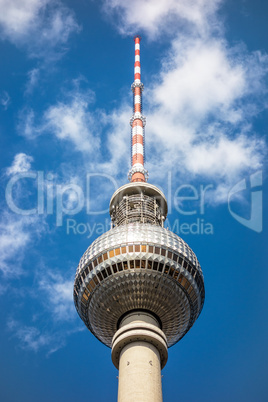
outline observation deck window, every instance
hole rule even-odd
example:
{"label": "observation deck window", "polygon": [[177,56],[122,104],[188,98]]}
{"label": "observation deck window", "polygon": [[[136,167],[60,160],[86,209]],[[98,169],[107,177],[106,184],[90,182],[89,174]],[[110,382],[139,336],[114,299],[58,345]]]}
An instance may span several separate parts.
{"label": "observation deck window", "polygon": [[157,270],[158,266],[158,262],[156,261],[154,261],[153,264],[153,270]]}
{"label": "observation deck window", "polygon": [[165,267],[164,273],[167,274],[168,274],[169,270],[169,266],[167,264]]}
{"label": "observation deck window", "polygon": [[98,278],[100,282],[103,280],[103,277],[100,271],[97,275]]}
{"label": "observation deck window", "polygon": [[104,279],[107,278],[107,274],[105,268],[102,272]]}
{"label": "observation deck window", "polygon": [[170,277],[173,277],[175,270],[173,267],[170,267],[169,274]]}
{"label": "observation deck window", "polygon": [[174,278],[176,281],[179,274],[179,271],[175,270],[174,277]]}
{"label": "observation deck window", "polygon": [[119,266],[117,270],[117,265],[115,264],[113,264],[112,267],[113,272],[116,273],[117,273],[119,268],[119,271],[122,271],[123,267],[122,269],[122,265],[121,267]]}
{"label": "observation deck window", "polygon": [[164,264],[160,263],[159,264],[159,270],[158,268],[159,272],[163,272]]}
{"label": "observation deck window", "polygon": [[93,279],[96,285],[98,285],[99,282],[98,281],[97,277],[95,276],[94,275]]}
{"label": "observation deck window", "polygon": [[186,279],[184,287],[186,290],[189,288],[190,284],[190,282]]}

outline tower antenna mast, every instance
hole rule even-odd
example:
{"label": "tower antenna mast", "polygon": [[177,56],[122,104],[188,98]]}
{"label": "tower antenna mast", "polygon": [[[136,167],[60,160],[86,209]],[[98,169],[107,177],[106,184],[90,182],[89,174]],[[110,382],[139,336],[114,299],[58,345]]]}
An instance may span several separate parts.
{"label": "tower antenna mast", "polygon": [[144,149],[145,145],[144,140],[144,129],[146,122],[146,118],[142,114],[142,94],[144,87],[141,81],[140,47],[141,37],[138,35],[134,37],[135,47],[134,79],[134,81],[131,87],[133,94],[133,114],[130,120],[131,130],[132,151],[131,153],[132,161],[132,166],[129,172],[129,180],[132,182],[144,182],[148,180],[148,173],[144,166]]}

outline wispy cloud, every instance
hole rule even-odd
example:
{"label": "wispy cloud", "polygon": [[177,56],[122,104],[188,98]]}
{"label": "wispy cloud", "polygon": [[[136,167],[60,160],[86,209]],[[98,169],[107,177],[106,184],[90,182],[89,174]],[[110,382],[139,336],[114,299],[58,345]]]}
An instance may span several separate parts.
{"label": "wispy cloud", "polygon": [[[16,211],[12,209],[13,205],[17,208],[29,194],[27,186],[23,186],[19,181],[10,187],[6,186],[6,199],[7,205],[2,209],[0,223],[0,271],[7,277],[19,275],[23,273],[22,266],[24,255],[27,250],[32,247],[41,235],[46,229],[45,217],[37,214],[28,214],[26,210]],[[31,169],[33,161],[33,157],[24,153],[19,153],[14,156],[13,162],[10,167],[6,168],[2,179],[8,178],[8,183],[27,172]]]}
{"label": "wispy cloud", "polygon": [[8,212],[2,212],[2,215],[0,223],[0,271],[6,276],[11,276],[15,277],[23,273],[22,266],[23,259],[26,251],[33,246],[40,235],[45,229],[45,223],[38,215],[26,216],[19,215]]}
{"label": "wispy cloud", "polygon": [[151,39],[155,39],[159,37],[161,33],[170,33],[174,34],[178,29],[186,28],[190,31],[194,26],[195,31],[204,34],[208,32],[212,29],[219,28],[221,24],[214,16],[222,0],[196,0],[192,1],[184,0],[148,0],[146,1],[140,0],[133,2],[127,2],[123,0],[105,0],[103,9],[106,14],[116,26],[120,33],[126,35],[132,35],[142,31]]}
{"label": "wispy cloud", "polygon": [[36,117],[33,109],[23,109],[20,114],[20,121],[18,127],[19,133],[30,139],[34,139],[40,135],[49,133],[60,141],[68,142],[77,150],[84,153],[94,153],[99,150],[100,142],[100,124],[99,120],[100,114],[96,111],[90,111],[89,107],[94,101],[94,94],[91,90],[81,91],[76,88],[64,94],[64,100],[59,101],[55,104],[50,106],[43,114],[39,120]]}
{"label": "wispy cloud", "polygon": [[48,330],[43,328],[32,325],[26,325],[17,320],[10,318],[7,323],[7,328],[12,335],[12,337],[17,339],[18,341],[17,345],[22,349],[33,352],[44,352],[46,355],[48,357],[66,345],[68,337],[75,333],[83,331],[84,329],[82,326],[70,329],[66,329],[62,330],[56,329],[53,332],[53,329]]}
{"label": "wispy cloud", "polygon": [[8,176],[17,174],[18,173],[29,171],[31,169],[31,165],[33,161],[33,157],[24,153],[19,153],[15,155],[15,156],[11,166],[6,169],[6,172]]}
{"label": "wispy cloud", "polygon": [[38,83],[40,75],[40,69],[38,68],[34,68],[28,72],[28,80],[26,84],[25,94],[27,95],[31,94],[33,90],[36,86]]}
{"label": "wispy cloud", "polygon": [[6,91],[5,92],[4,90],[0,92],[0,104],[4,110],[7,110],[11,102],[11,99],[9,95]]}
{"label": "wispy cloud", "polygon": [[6,39],[18,46],[22,47],[27,49],[28,53],[31,57],[45,58],[46,60],[58,58],[62,53],[66,51],[66,44],[71,34],[80,30],[80,28],[76,21],[72,11],[61,2],[52,0],[0,0],[0,31],[2,39]]}
{"label": "wispy cloud", "polygon": [[35,113],[33,109],[29,107],[24,107],[19,113],[19,120],[17,128],[18,133],[29,139],[33,139],[40,135],[40,130],[35,123]]}
{"label": "wispy cloud", "polygon": [[73,320],[76,316],[73,299],[73,276],[70,278],[64,278],[61,273],[49,270],[46,270],[40,279],[38,275],[38,283],[39,291],[44,294],[45,307],[50,313],[54,320],[59,321],[68,321]]}
{"label": "wispy cloud", "polygon": [[[96,168],[96,171],[99,171],[114,175],[114,177],[118,177],[123,173],[126,178],[127,171],[122,171],[122,165],[127,170],[130,160],[130,129],[129,120],[132,112],[131,110],[131,106],[123,102],[121,106],[117,109],[102,113],[103,132],[105,129],[107,134],[103,140],[101,152],[95,164]],[[101,154],[105,148],[107,157],[103,157]]]}
{"label": "wispy cloud", "polygon": [[33,280],[38,291],[38,299],[36,296],[36,291],[32,291],[30,288],[24,294],[24,298],[27,294],[27,303],[29,303],[29,296],[33,302],[33,306],[37,306],[32,309],[33,315],[31,319],[24,323],[13,314],[7,321],[7,328],[14,338],[18,340],[18,347],[27,351],[44,353],[48,356],[65,346],[69,337],[78,332],[85,330],[76,313],[73,300],[73,271],[71,275],[66,273],[62,274],[59,270],[51,270],[47,269],[40,264]]}
{"label": "wispy cloud", "polygon": [[7,323],[8,328],[13,334],[20,342],[20,346],[24,349],[33,350],[31,351],[37,352],[41,348],[47,346],[51,343],[51,336],[47,334],[41,333],[41,331],[35,327],[31,326],[23,325],[19,322],[15,320],[11,319]]}
{"label": "wispy cloud", "polygon": [[47,110],[44,115],[44,124],[43,128],[55,134],[56,137],[60,140],[67,140],[72,142],[75,146],[77,150],[84,152],[90,152],[99,148],[99,142],[98,133],[94,133],[95,120],[91,113],[88,110],[88,106],[91,101],[91,97],[85,96],[77,92],[72,98],[69,103],[60,102]]}

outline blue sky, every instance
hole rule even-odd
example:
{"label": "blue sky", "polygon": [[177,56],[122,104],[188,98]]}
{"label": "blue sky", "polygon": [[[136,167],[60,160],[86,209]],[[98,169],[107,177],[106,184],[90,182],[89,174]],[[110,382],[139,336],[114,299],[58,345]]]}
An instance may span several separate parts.
{"label": "blue sky", "polygon": [[110,360],[110,350],[94,338],[77,315],[72,300],[73,279],[80,257],[94,239],[109,228],[108,204],[113,191],[126,182],[130,163],[130,119],[132,112],[132,95],[130,86],[133,81],[134,46],[133,34],[142,35],[141,50],[142,81],[145,85],[143,107],[146,118],[146,167],[149,171],[149,181],[164,190],[169,203],[168,227],[182,237],[196,253],[204,272],[206,296],[203,312],[188,334],[169,350],[169,360],[163,371],[163,394],[165,402],[178,401],[265,401],[267,397],[267,279],[266,259],[267,239],[267,171],[265,162],[267,149],[267,76],[268,70],[266,5],[264,1],[183,0],[111,1],[0,0],[0,80],[1,214],[0,218],[1,378],[0,398],[4,401],[71,401],[78,398],[99,402],[117,400],[117,371]]}

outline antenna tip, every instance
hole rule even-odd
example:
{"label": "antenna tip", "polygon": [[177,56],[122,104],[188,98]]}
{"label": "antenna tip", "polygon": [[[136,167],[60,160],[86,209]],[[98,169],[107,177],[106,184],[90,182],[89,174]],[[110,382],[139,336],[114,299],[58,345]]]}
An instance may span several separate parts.
{"label": "antenna tip", "polygon": [[141,36],[139,35],[135,35],[133,39],[134,39],[135,42],[140,42],[141,38]]}

